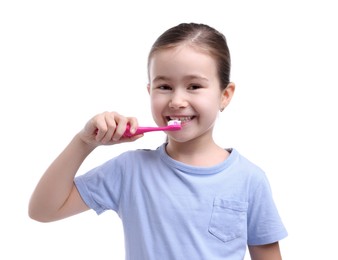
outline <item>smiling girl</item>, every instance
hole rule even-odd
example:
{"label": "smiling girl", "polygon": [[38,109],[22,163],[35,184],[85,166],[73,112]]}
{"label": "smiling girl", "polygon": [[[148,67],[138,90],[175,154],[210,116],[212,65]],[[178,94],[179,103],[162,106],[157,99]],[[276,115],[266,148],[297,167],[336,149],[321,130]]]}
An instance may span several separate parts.
{"label": "smiling girl", "polygon": [[165,126],[171,120],[181,120],[182,130],[167,132],[167,141],[154,150],[139,150],[127,151],[82,175],[74,177],[85,158],[97,147],[135,141],[144,135],[122,136],[129,124],[131,133],[136,131],[139,122],[133,117],[127,117],[115,112],[104,112],[93,117],[55,160],[45,172],[32,195],[29,207],[29,216],[37,221],[46,222],[62,219],[93,208],[98,215],[107,210],[114,210],[121,219],[124,227],[126,254],[126,260],[149,260],[200,259],[211,260],[224,259],[239,260],[244,258],[247,245],[252,259],[257,260],[280,260],[281,256],[278,241],[286,237],[287,233],[276,208],[266,175],[260,168],[245,158],[234,148],[224,148],[215,143],[212,134],[215,122],[219,112],[224,110],[230,102],[235,90],[235,85],[230,80],[230,56],[225,36],[206,24],[184,23],[171,28],[162,34],[153,45],[148,58],[148,70],[149,82],[147,87],[150,97],[153,119],[158,126]]}

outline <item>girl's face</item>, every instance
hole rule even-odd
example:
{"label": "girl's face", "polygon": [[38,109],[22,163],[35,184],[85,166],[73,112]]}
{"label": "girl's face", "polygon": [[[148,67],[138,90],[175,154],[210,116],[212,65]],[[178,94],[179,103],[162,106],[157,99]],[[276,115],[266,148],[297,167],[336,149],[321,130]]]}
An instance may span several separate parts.
{"label": "girl's face", "polygon": [[231,98],[226,91],[221,91],[216,63],[212,56],[188,45],[181,45],[174,48],[165,49],[155,52],[150,60],[149,67],[149,81],[148,90],[151,100],[151,107],[153,118],[157,125],[164,126],[170,120],[176,119],[182,121],[182,130],[178,131],[167,132],[169,139],[173,139],[179,142],[185,142],[203,136],[211,137],[213,127],[220,108],[225,107]]}

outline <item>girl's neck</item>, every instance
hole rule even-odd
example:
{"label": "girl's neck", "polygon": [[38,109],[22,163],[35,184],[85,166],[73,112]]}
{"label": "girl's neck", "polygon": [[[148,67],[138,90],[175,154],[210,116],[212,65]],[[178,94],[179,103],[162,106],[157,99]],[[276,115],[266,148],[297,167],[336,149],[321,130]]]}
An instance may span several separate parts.
{"label": "girl's neck", "polygon": [[229,155],[227,151],[216,144],[213,139],[207,141],[199,140],[191,140],[187,142],[178,142],[170,139],[166,147],[166,150],[169,156],[174,159],[183,163],[195,166],[209,167],[220,163],[224,161]]}

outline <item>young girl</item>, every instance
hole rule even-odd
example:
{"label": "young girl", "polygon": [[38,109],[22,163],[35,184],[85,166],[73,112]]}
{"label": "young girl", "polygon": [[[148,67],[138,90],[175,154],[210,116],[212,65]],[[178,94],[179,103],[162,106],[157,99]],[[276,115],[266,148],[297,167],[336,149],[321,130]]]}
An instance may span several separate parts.
{"label": "young girl", "polygon": [[99,145],[113,145],[125,142],[132,142],[142,137],[142,134],[129,137],[123,136],[128,124],[133,134],[139,125],[135,117],[127,117],[115,112],[106,112],[93,117],[55,160],[45,172],[31,197],[29,208],[29,216],[37,221],[46,222],[62,219],[93,208],[98,215],[107,210],[115,210],[122,220],[125,236],[126,260],[148,260],[201,259],[208,260],[227,259],[238,260],[244,258],[247,244],[252,260],[277,260],[281,259],[278,241],[288,235],[282,223],[272,197],[268,181],[263,171],[241,155],[234,149],[224,149],[214,142],[212,134],[218,113],[226,108],[234,94],[235,86],[229,79],[230,73],[230,56],[225,37],[220,33],[207,25],[190,23],[177,25],[163,33],[153,45],[148,58],[148,72],[149,82],[147,88],[150,96],[152,114],[157,126],[165,126],[171,120],[181,120],[182,129],[178,131],[167,131],[167,141],[154,150],[143,150],[127,151],[82,175],[75,177],[80,166],[87,156]]}

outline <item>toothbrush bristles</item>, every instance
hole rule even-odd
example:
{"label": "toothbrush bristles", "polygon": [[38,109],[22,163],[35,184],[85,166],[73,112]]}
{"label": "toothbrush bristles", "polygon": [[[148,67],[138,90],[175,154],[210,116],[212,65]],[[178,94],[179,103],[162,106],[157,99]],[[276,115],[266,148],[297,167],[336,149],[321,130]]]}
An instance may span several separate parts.
{"label": "toothbrush bristles", "polygon": [[170,120],[169,122],[168,120],[168,125],[181,125],[181,121],[179,120]]}
{"label": "toothbrush bristles", "polygon": [[168,128],[171,130],[180,130],[182,128],[181,121],[179,120],[172,120],[168,121]]}

